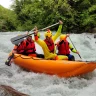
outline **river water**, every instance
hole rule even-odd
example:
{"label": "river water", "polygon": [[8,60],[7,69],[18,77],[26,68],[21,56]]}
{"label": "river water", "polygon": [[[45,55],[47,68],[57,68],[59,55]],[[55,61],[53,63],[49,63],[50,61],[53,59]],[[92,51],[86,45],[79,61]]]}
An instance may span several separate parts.
{"label": "river water", "polygon": [[[19,91],[29,95],[32,96],[96,96],[96,70],[93,71],[93,72],[82,76],[69,78],[60,78],[54,75],[52,76],[44,74],[42,74],[31,72],[27,72],[23,70],[19,67],[12,63],[12,66],[6,66],[5,63],[4,63],[7,58],[9,53],[12,49],[14,45],[11,43],[10,39],[13,37],[18,35],[19,34],[23,34],[20,32],[0,32],[0,85],[6,85],[10,86]],[[84,33],[82,34],[70,34],[70,37],[76,48],[79,52],[82,58],[82,60],[77,54],[71,53],[75,56],[76,60],[89,61],[96,61],[96,39],[95,39],[93,34],[88,34]],[[36,48],[38,53],[43,53],[41,47],[36,44]],[[43,32],[41,35],[41,38],[43,38]],[[70,40],[69,41],[71,44]]]}

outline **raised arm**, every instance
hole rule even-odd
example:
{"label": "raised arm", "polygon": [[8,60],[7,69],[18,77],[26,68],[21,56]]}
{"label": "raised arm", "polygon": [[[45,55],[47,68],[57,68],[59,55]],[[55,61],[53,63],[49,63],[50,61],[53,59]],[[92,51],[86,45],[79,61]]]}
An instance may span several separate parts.
{"label": "raised arm", "polygon": [[59,19],[59,24],[60,24],[57,31],[54,36],[52,36],[53,41],[54,41],[61,35],[62,27],[63,22],[60,20]]}

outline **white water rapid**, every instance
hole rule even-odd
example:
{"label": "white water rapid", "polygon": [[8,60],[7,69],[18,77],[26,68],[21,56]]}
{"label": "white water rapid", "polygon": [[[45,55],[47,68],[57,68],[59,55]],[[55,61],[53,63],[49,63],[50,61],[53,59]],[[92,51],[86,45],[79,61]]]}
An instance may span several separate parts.
{"label": "white water rapid", "polygon": [[[21,34],[21,32],[0,32],[0,85],[6,85],[10,86],[19,91],[23,93],[27,94],[31,96],[96,96],[96,70],[91,73],[79,77],[65,78],[60,78],[54,75],[55,76],[45,75],[47,74],[42,74],[31,72],[27,72],[23,70],[19,67],[12,63],[12,66],[6,66],[5,63],[4,63],[7,58],[9,53],[12,49],[14,45],[12,44],[10,40],[11,38],[16,36],[19,34]],[[96,61],[96,38],[94,38],[94,34],[90,34],[84,33],[82,34],[70,34],[70,37],[76,48],[79,52],[82,58],[82,59],[76,54],[72,53],[76,58],[76,60],[89,61]],[[42,53],[42,48],[41,50],[40,46],[36,45],[38,54],[39,53]],[[42,38],[43,36],[43,32],[41,36]],[[22,34],[24,34],[23,32]],[[70,43],[70,40],[69,41]]]}

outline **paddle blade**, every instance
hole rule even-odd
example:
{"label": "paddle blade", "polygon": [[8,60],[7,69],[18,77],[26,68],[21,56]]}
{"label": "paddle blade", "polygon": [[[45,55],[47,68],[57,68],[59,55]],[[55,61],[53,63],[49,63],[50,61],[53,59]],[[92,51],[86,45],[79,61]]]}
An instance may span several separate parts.
{"label": "paddle blade", "polygon": [[11,38],[12,45],[13,44],[17,45],[25,39],[23,38],[27,36],[27,34],[26,34],[18,36]]}
{"label": "paddle blade", "polygon": [[12,55],[8,57],[9,58],[5,61],[5,65],[10,66],[11,65],[10,61],[11,63],[11,60],[14,56],[13,52]]}

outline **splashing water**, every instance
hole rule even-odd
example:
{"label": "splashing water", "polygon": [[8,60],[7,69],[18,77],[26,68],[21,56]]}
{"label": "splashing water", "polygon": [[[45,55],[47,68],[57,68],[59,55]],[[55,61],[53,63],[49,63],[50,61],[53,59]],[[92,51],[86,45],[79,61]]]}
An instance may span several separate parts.
{"label": "splashing water", "polygon": [[[1,32],[0,35],[0,85],[6,85],[10,86],[19,91],[29,95],[32,96],[96,96],[96,82],[95,84],[96,78],[96,70],[93,72],[79,77],[67,78],[69,79],[64,78],[60,78],[54,75],[53,76],[47,75],[42,73],[42,74],[32,72],[28,72],[24,71],[19,67],[14,64],[13,63],[11,67],[6,66],[4,63],[7,58],[9,53],[12,49],[14,45],[13,46],[10,40],[11,38],[16,36],[19,34],[24,34],[20,32],[6,32],[8,33]],[[75,56],[76,60],[92,61],[96,61],[96,38],[94,38],[94,34],[88,34],[85,33],[81,34],[70,34],[70,37],[76,48],[79,52],[82,58],[81,60],[78,55],[73,53],[70,54],[73,54]],[[39,53],[43,53],[43,52],[40,46],[36,44],[37,52]],[[41,33],[41,37],[43,37],[43,33]],[[71,44],[70,40],[69,41]]]}

